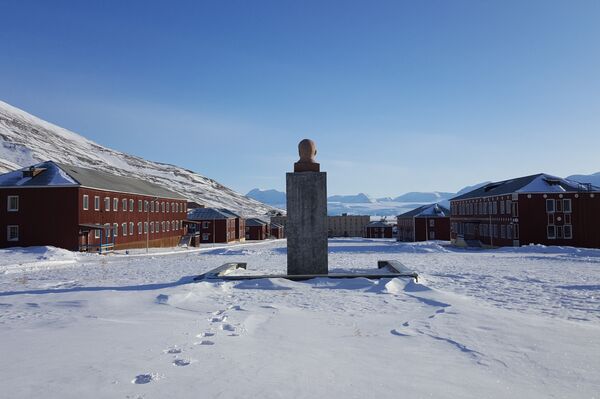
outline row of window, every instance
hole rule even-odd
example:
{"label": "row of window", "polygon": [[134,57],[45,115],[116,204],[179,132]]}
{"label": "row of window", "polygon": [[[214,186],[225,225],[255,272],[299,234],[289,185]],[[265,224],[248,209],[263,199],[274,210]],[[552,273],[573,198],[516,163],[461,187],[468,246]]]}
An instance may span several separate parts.
{"label": "row of window", "polygon": [[572,211],[571,204],[571,199],[546,199],[546,211],[549,213],[560,212],[569,213]]}
{"label": "row of window", "polygon": [[[151,222],[137,222],[137,233],[138,235],[150,233],[152,234],[157,233],[173,231],[178,231],[183,228],[183,222],[178,220],[173,221]],[[119,223],[113,223],[111,228],[111,223],[105,223],[106,238],[119,236]],[[129,234],[130,236],[134,235],[135,229],[135,222],[121,223],[121,236],[125,237]],[[94,233],[95,238],[99,239],[101,234],[100,230],[95,230]]]}
{"label": "row of window", "polygon": [[569,213],[565,213],[564,215],[560,216],[556,216],[555,213],[549,213],[547,214],[548,220],[548,225],[553,225],[557,222],[564,224],[571,224],[571,219],[572,221],[571,214]]}
{"label": "row of window", "polygon": [[452,209],[451,211],[452,215],[488,215],[505,214],[512,215],[514,217],[518,217],[518,203],[510,200],[502,200],[496,201],[470,203],[463,202],[456,204],[452,204]]}
{"label": "row of window", "polygon": [[[517,224],[512,225],[502,224],[479,224],[478,235],[482,237],[486,237],[506,239],[519,239],[519,225]],[[472,235],[476,234],[475,224],[471,223],[467,223],[453,222],[451,226],[453,232],[463,235],[465,234]]]}
{"label": "row of window", "polygon": [[548,225],[547,228],[547,235],[548,239],[572,239],[573,235],[572,230],[572,225],[566,224],[562,226]]}
{"label": "row of window", "polygon": [[[184,212],[186,209],[186,204],[178,202],[165,202],[144,200],[137,200],[137,212],[160,212],[164,213],[175,212]],[[104,197],[104,211],[111,211],[111,202],[112,204],[112,211],[118,211],[120,205],[122,211],[134,212],[135,208],[135,200],[133,199],[121,198],[123,199],[116,198]],[[82,206],[83,210],[89,210],[89,196],[84,193],[82,200]],[[100,211],[101,205],[101,200],[100,196],[94,196],[94,211]]]}

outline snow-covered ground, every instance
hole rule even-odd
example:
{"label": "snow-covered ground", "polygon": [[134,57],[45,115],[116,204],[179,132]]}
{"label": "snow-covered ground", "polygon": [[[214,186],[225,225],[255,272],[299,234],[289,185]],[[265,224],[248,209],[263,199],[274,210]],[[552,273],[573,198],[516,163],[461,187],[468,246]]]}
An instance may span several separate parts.
{"label": "snow-covered ground", "polygon": [[372,269],[380,259],[397,259],[421,274],[420,283],[397,279],[312,280],[304,282],[270,279],[236,282],[191,282],[191,277],[227,262],[246,261],[250,271],[284,272],[286,258],[285,241],[160,253],[105,256],[78,254],[53,248],[0,250],[0,397],[93,398],[242,398],[355,398],[375,397],[388,398],[599,398],[600,382],[600,251],[538,246],[490,251],[456,250],[437,243],[404,244],[386,240],[342,239],[330,241],[330,269]]}

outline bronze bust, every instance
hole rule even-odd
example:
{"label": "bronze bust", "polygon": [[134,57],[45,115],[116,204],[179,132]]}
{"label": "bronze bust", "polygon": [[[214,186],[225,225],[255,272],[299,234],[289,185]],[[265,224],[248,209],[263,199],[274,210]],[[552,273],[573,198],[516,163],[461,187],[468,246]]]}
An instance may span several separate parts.
{"label": "bronze bust", "polygon": [[316,145],[313,140],[307,139],[303,139],[298,146],[300,160],[294,164],[294,172],[320,172],[320,164],[315,161],[315,157],[317,153]]}

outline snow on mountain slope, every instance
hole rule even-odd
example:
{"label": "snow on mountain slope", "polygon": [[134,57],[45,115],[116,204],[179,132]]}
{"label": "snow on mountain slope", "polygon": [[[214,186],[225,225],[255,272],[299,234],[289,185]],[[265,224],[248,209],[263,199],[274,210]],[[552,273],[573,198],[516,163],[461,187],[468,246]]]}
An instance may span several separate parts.
{"label": "snow on mountain slope", "polygon": [[368,195],[363,193],[360,193],[355,195],[336,195],[328,197],[328,202],[351,203],[373,203],[377,202]]}
{"label": "snow on mountain slope", "polygon": [[392,201],[399,202],[421,202],[425,203],[432,202],[438,202],[442,200],[450,198],[455,195],[454,193],[444,192],[412,192],[406,193],[396,198]]}
{"label": "snow on mountain slope", "polygon": [[262,190],[264,189],[255,188],[248,192],[246,196],[253,199],[272,206],[280,208],[285,208],[286,204],[286,193],[274,189],[270,189]]}
{"label": "snow on mountain slope", "polygon": [[150,161],[102,146],[75,133],[40,119],[8,104],[0,101],[0,173],[42,161],[51,160],[89,168],[98,168],[111,173],[139,178],[161,185],[183,195],[189,199],[207,206],[224,207],[248,216],[263,215],[274,208],[244,196],[228,188],[213,180],[177,166]]}
{"label": "snow on mountain slope", "polygon": [[572,180],[574,180],[581,183],[590,183],[597,186],[600,186],[600,172],[589,175],[574,175],[567,177],[567,179]]}

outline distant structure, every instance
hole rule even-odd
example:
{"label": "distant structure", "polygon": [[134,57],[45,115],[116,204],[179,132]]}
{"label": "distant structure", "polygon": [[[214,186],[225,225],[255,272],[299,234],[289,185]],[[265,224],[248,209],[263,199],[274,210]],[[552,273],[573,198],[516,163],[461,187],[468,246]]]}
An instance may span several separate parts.
{"label": "distant structure", "polygon": [[365,233],[365,229],[370,222],[370,216],[366,215],[349,215],[345,213],[338,216],[328,216],[328,233],[329,237],[362,237]]}
{"label": "distant structure", "polygon": [[147,181],[109,174],[101,171],[48,161],[0,175],[0,247],[54,246],[72,250],[100,252],[121,249],[147,247],[165,247],[176,246],[184,232],[183,221],[186,216],[186,199],[180,195]]}
{"label": "distant structure", "polygon": [[197,235],[200,243],[225,243],[234,242],[239,239],[239,231],[236,227],[236,215],[228,211],[215,208],[197,208],[188,211],[185,222],[189,234]]}
{"label": "distant structure", "polygon": [[268,223],[262,220],[255,218],[251,218],[246,220],[245,236],[246,240],[266,240],[269,236],[269,227]]}
{"label": "distant structure", "polygon": [[460,246],[517,246],[530,244],[561,245],[594,248],[600,248],[600,187],[581,183],[545,174],[527,176],[491,183],[451,199],[451,243]]}
{"label": "distant structure", "polygon": [[276,239],[280,239],[285,238],[285,233],[284,228],[282,225],[275,223],[270,223],[270,234],[272,238]]}
{"label": "distant structure", "polygon": [[381,221],[375,221],[371,222],[366,225],[365,229],[364,238],[393,238],[393,225],[390,223],[383,220]]}
{"label": "distant structure", "polygon": [[241,242],[244,242],[245,240],[246,224],[245,226],[246,220],[242,216],[228,209],[222,208],[217,208],[217,210],[221,212],[229,215],[233,217],[235,221],[235,231],[234,240]]}
{"label": "distant structure", "polygon": [[408,242],[435,240],[450,240],[450,210],[442,205],[436,204],[424,205],[408,212],[397,216],[398,233],[397,240]]}
{"label": "distant structure", "polygon": [[317,152],[315,144],[312,140],[304,139],[298,145],[300,160],[294,164],[294,172],[286,174],[287,225],[286,229],[287,239],[287,272],[291,275],[318,274],[328,274],[327,212],[327,180],[325,172],[320,172],[320,166],[314,159]]}

